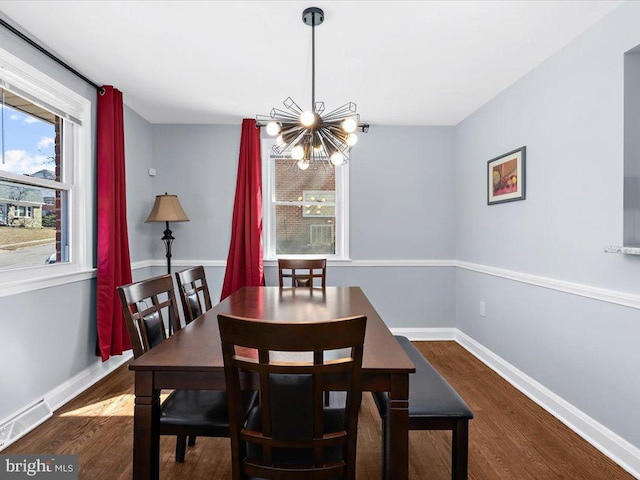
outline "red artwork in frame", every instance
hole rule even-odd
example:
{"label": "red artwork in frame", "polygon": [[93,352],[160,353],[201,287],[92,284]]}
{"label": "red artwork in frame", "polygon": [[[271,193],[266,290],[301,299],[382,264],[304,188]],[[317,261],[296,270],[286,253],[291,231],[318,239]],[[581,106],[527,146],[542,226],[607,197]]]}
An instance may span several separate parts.
{"label": "red artwork in frame", "polygon": [[487,172],[488,201],[488,205],[525,199],[525,169],[526,147],[524,146],[520,148],[507,153],[488,161]]}

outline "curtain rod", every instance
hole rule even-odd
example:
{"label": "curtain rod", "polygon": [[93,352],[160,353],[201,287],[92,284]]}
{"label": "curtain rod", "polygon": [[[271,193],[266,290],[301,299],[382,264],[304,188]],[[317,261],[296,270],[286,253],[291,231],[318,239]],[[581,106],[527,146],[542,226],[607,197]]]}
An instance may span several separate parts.
{"label": "curtain rod", "polygon": [[104,94],[104,89],[95,83],[66,63],[18,30],[1,18],[0,19],[0,24],[14,34],[51,59],[63,67],[95,88],[100,94]]}

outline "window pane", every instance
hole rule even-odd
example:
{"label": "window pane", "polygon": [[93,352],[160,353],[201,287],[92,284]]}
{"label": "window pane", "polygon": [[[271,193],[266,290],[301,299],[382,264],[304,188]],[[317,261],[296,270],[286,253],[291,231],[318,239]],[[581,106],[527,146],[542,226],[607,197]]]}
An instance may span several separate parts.
{"label": "window pane", "polygon": [[[68,196],[66,191],[55,187],[49,188],[15,182],[10,179],[0,180],[0,270],[37,266],[70,261],[67,254],[68,236],[66,213]],[[61,158],[62,120],[54,114],[9,91],[1,89],[2,113],[0,128],[2,142],[1,146],[0,178],[3,171],[56,182],[61,180]]]}
{"label": "window pane", "polygon": [[0,169],[16,174],[26,175],[53,180],[59,180],[55,173],[61,170],[55,168],[60,159],[56,157],[56,141],[59,136],[56,127],[61,124],[58,116],[4,89],[0,89],[2,108],[1,130],[2,134],[2,157]]}
{"label": "window pane", "polygon": [[297,206],[277,205],[275,209],[276,225],[276,254],[335,254],[335,216],[327,217],[314,217],[304,216],[305,207]]}
{"label": "window pane", "polygon": [[67,195],[65,191],[40,188],[6,181],[0,181],[0,270],[44,265],[69,261],[64,246],[68,244],[66,222],[63,214],[66,207]]}
{"label": "window pane", "polygon": [[276,201],[303,201],[303,191],[325,191],[328,196],[329,192],[333,192],[332,201],[335,201],[335,169],[331,167],[325,167],[324,165],[312,166],[304,171],[297,168],[296,163],[289,159],[287,160],[277,159],[275,162],[275,195]]}

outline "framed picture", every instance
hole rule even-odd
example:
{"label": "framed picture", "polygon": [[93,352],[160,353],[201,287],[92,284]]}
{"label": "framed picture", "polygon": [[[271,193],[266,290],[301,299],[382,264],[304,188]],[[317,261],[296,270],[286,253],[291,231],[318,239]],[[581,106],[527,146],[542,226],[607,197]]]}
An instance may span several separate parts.
{"label": "framed picture", "polygon": [[488,192],[488,205],[525,199],[525,168],[526,146],[520,148],[507,153],[488,161],[487,170]]}

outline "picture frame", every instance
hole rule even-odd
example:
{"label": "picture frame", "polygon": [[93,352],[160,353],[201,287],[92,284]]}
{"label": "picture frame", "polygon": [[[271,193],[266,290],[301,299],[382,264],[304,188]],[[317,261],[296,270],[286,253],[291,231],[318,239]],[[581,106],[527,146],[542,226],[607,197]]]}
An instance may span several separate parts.
{"label": "picture frame", "polygon": [[487,201],[488,205],[516,201],[525,199],[526,175],[525,167],[526,165],[526,146],[524,146],[494,158],[487,162]]}

